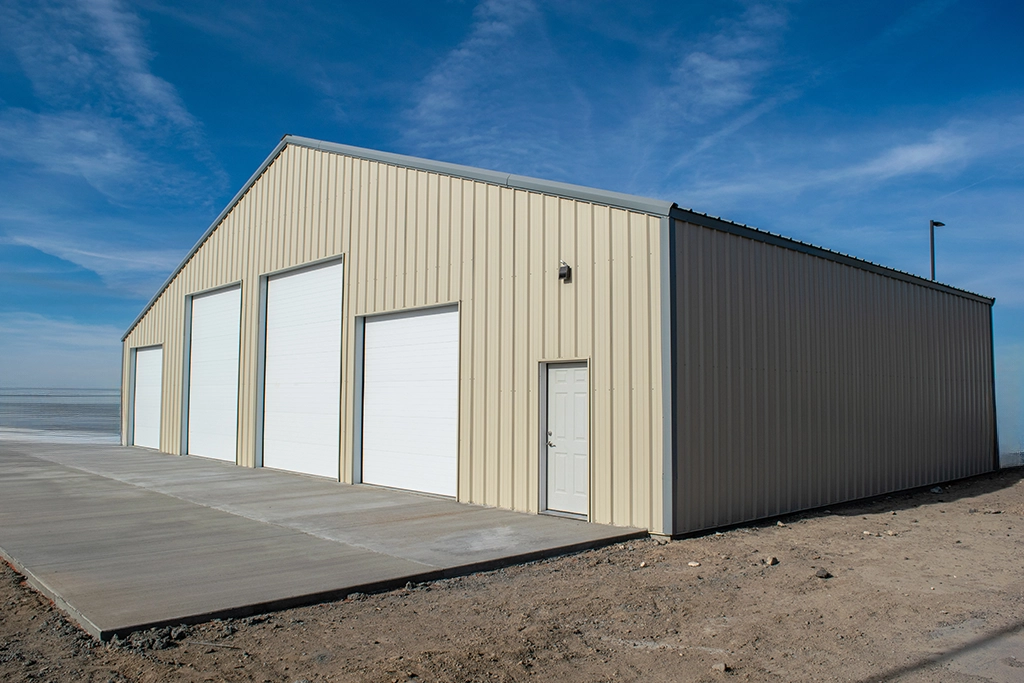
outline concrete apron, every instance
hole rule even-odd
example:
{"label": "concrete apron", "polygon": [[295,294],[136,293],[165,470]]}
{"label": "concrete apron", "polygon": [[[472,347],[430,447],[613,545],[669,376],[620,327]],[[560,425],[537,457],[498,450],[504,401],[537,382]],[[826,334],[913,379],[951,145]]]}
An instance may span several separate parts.
{"label": "concrete apron", "polygon": [[311,477],[118,446],[0,442],[0,554],[42,592],[92,635],[104,639],[151,627],[235,617],[342,598],[353,592],[374,592],[569,553],[646,535],[645,531],[461,504],[450,500],[366,486],[353,486]]}

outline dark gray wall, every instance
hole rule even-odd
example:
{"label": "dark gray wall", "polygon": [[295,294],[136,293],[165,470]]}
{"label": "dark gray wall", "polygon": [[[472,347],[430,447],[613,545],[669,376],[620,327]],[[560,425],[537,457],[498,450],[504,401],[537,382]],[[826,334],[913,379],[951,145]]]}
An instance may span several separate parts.
{"label": "dark gray wall", "polygon": [[674,289],[675,534],[691,532],[983,473],[995,467],[990,302],[879,273],[720,230],[675,220],[673,225]]}

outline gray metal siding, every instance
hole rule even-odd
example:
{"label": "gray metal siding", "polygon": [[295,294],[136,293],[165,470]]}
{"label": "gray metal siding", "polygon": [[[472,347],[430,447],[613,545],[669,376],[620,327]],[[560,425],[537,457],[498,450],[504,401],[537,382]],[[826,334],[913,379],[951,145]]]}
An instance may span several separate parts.
{"label": "gray metal siding", "polygon": [[674,220],[675,395],[674,448],[676,456],[675,534],[691,532],[978,474],[993,469],[994,407],[992,395],[990,303],[714,229]]}

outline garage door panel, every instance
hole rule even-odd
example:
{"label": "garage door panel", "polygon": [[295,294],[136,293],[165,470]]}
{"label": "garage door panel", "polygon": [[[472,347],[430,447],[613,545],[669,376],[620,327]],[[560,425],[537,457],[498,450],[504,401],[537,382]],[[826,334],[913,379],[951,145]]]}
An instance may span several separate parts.
{"label": "garage door panel", "polygon": [[[385,452],[400,452],[437,455],[451,454],[457,443],[456,433],[457,421],[453,420],[447,420],[440,424],[436,418],[411,418],[407,416],[400,416],[402,428],[392,433],[386,443],[377,443],[374,450]],[[447,433],[448,438],[436,438],[424,439],[422,435],[436,430]]]}
{"label": "garage door panel", "polygon": [[414,353],[417,347],[393,347],[387,350],[393,352],[397,356],[388,367],[381,369],[377,379],[380,383],[400,383],[413,385],[428,382],[432,383],[449,378],[452,366],[457,366],[457,355],[453,359],[449,353]]}
{"label": "garage door panel", "polygon": [[236,288],[192,297],[189,361],[188,453],[232,462],[236,461],[241,290]]}
{"label": "garage door panel", "polygon": [[459,317],[456,309],[442,309],[367,320],[364,331],[363,445],[363,482],[450,496],[457,495]]}
{"label": "garage door panel", "polygon": [[[329,435],[325,434],[322,426],[334,416],[328,412],[277,411],[280,422],[268,437],[265,437],[264,441],[277,440],[278,442],[315,443],[322,442],[326,440],[330,443],[337,442],[337,436],[329,440]],[[282,466],[286,462],[276,462],[272,463],[264,463],[269,466],[287,468]]]}
{"label": "garage door panel", "polygon": [[[454,486],[441,489],[436,488],[429,490],[424,487],[424,483],[436,479],[438,471],[450,466],[450,460],[446,457],[433,457],[420,454],[416,465],[403,464],[392,471],[386,484],[379,484],[393,488],[430,493],[454,497],[457,493]],[[390,462],[395,465],[404,461],[404,452],[380,452],[380,457],[384,458],[383,462]]]}
{"label": "garage door panel", "polygon": [[[286,416],[289,420],[279,426],[283,429],[288,428],[289,424],[307,415],[312,419],[317,416],[335,416],[334,407],[314,400],[308,403],[298,401],[278,404],[275,400],[274,412]],[[282,391],[289,389],[299,391],[303,391],[303,385],[294,385],[296,386],[282,388]],[[316,385],[307,385],[312,390]]]}
{"label": "garage door panel", "polygon": [[[315,359],[332,362],[335,350],[333,337],[337,335],[333,327],[318,326],[312,327],[298,335],[291,337],[287,337],[279,330],[276,339],[277,348],[273,352],[278,362],[283,363],[298,363],[304,368]],[[299,375],[297,378],[287,374],[288,382],[305,380],[308,375]],[[272,375],[283,370],[285,365],[266,368]],[[325,348],[323,344],[331,344],[332,348]],[[317,381],[315,377],[309,377],[310,381]],[[334,322],[340,324],[340,320]]]}
{"label": "garage door panel", "polygon": [[333,353],[322,353],[317,347],[309,347],[310,351],[305,353],[292,349],[286,354],[277,354],[273,367],[268,367],[266,371],[266,385],[280,384],[295,385],[313,385],[317,386],[323,384],[323,380],[317,377],[306,377],[312,366],[319,366],[331,371],[338,365],[337,359]]}
{"label": "garage door panel", "polygon": [[368,411],[383,418],[387,418],[391,420],[415,420],[420,419],[457,421],[451,416],[451,404],[457,401],[457,391],[448,397],[435,395],[434,400],[423,402],[413,400],[397,401],[389,401],[385,395],[378,398],[371,398],[364,401],[364,411]]}
{"label": "garage door panel", "polygon": [[323,476],[338,478],[340,463],[340,398],[342,266],[337,264],[274,277],[268,281],[264,394],[263,466]]}

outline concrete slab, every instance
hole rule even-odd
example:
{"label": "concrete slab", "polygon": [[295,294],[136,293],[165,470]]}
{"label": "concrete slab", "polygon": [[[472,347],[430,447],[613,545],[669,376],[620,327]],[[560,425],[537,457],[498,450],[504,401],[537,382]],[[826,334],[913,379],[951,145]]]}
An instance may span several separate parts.
{"label": "concrete slab", "polygon": [[450,500],[366,486],[357,486],[265,469],[248,469],[217,461],[100,444],[50,444],[0,441],[0,553],[87,630],[102,639],[153,626],[236,616],[342,597],[352,592],[368,592],[541,558],[644,535],[643,531],[460,504]]}

